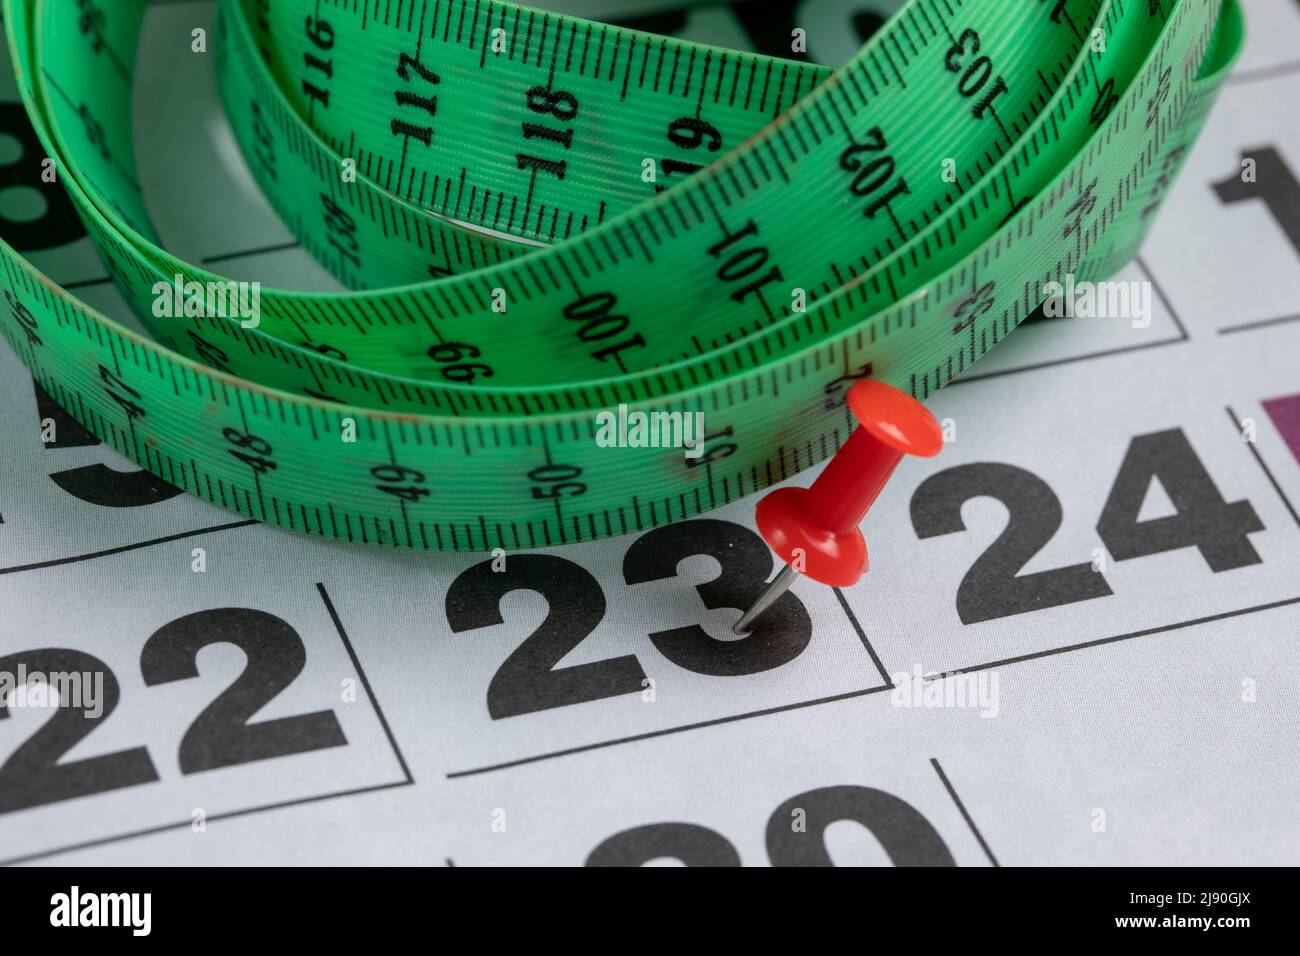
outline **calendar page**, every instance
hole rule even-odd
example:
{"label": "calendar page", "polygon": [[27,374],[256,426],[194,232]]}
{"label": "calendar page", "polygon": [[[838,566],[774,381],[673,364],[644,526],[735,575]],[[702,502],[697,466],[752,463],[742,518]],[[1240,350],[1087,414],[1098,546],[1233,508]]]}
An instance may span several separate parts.
{"label": "calendar page", "polygon": [[[836,589],[801,578],[781,607],[776,638],[737,637],[730,626],[778,569],[745,499],[692,520],[596,543],[473,554],[403,552],[323,541],[268,527],[185,495],[105,448],[52,401],[0,343],[0,633],[0,856],[8,864],[792,865],[1293,865],[1300,860],[1300,67],[1300,3],[1246,0],[1248,44],[1138,258],[1116,276],[1143,305],[1136,318],[1067,317],[1033,320],[928,403],[947,438],[940,456],[904,461],[863,524],[872,567],[856,586]],[[217,99],[210,54],[192,50],[192,30],[213,27],[215,2],[154,3],[142,37],[135,97],[137,159],[153,223],[170,252],[232,278],[303,290],[340,290],[271,211],[245,166]],[[574,0],[557,8],[634,27],[780,55],[801,26],[813,59],[844,62],[895,5],[879,0],[696,4]],[[0,220],[27,223],[25,253],[53,279],[117,319],[135,325],[72,209],[0,181]],[[39,151],[7,67],[0,71],[0,165]],[[64,706],[35,673],[79,680],[87,717]]]}

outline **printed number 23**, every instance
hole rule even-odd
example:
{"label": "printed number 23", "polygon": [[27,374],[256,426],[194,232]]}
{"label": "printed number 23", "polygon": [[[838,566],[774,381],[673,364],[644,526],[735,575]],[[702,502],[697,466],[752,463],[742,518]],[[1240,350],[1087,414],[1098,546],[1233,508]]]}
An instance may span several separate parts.
{"label": "printed number 23", "polygon": [[[599,584],[586,570],[563,558],[535,553],[509,557],[506,571],[494,573],[489,560],[469,568],[454,581],[446,597],[446,614],[452,631],[458,633],[503,624],[500,602],[506,595],[519,590],[538,591],[548,602],[547,618],[505,660],[488,685],[487,706],[493,720],[643,691],[649,682],[637,656],[628,655],[564,667],[555,666],[592,633],[604,617],[606,602]],[[631,585],[673,578],[680,560],[703,554],[716,559],[723,569],[717,578],[696,587],[706,608],[744,608],[755,598],[772,571],[771,551],[753,531],[730,522],[709,519],[684,522],[652,530],[633,543],[623,559],[624,579]],[[811,641],[812,625],[807,611],[794,594],[785,594],[744,639],[717,641],[697,624],[650,633],[649,638],[658,652],[678,667],[708,676],[739,676],[774,669],[796,658]]]}

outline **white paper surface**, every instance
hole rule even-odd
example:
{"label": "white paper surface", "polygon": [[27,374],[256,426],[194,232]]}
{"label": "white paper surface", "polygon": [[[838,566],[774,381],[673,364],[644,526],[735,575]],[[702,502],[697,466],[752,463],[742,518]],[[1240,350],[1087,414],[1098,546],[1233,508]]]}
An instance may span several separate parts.
{"label": "white paper surface", "polygon": [[[50,724],[52,710],[9,704],[0,723],[0,783],[32,804],[0,812],[0,861],[66,864],[582,864],[587,861],[795,862],[1004,864],[1296,864],[1300,839],[1300,191],[1276,179],[1258,184],[1273,200],[1220,201],[1213,184],[1240,176],[1242,155],[1270,149],[1300,176],[1300,3],[1247,0],[1249,44],[1141,255],[1119,278],[1154,283],[1154,313],[1147,329],[1116,319],[1076,319],[1028,325],[929,405],[957,434],[937,460],[904,462],[865,523],[873,570],[842,594],[804,579],[792,590],[812,621],[805,647],[789,636],[786,661],[743,675],[718,676],[649,635],[700,624],[705,642],[729,640],[736,609],[708,609],[697,588],[719,574],[713,558],[685,556],[675,578],[626,584],[636,536],[544,552],[571,564],[595,626],[584,639],[571,606],[564,668],[631,657],[646,678],[630,692],[556,707],[545,680],[512,691],[501,669],[549,613],[542,594],[520,589],[500,599],[500,624],[453,631],[447,594],[484,555],[399,554],[320,541],[257,525],[182,494],[159,501],[138,483],[113,505],[87,501],[115,488],[131,465],[58,421],[60,441],[46,447],[31,378],[2,343],[0,355],[0,658],[50,648],[98,658],[118,684],[119,704],[63,755],[62,764],[107,757],[81,796],[21,777],[21,750]],[[155,225],[172,252],[235,277],[303,289],[339,288],[294,242],[252,185],[219,111],[209,59],[189,52],[190,30],[211,24],[213,2],[176,2],[150,10],[137,80],[137,151]],[[216,766],[199,716],[246,671],[287,681],[251,719],[286,721],[297,751]],[[1112,552],[1144,546],[1097,530],[1123,465],[1154,454],[1173,489],[1138,472],[1139,521],[1226,507],[1195,545],[1125,558]],[[129,317],[86,238],[32,256],[50,276],[116,317]],[[881,4],[810,0],[796,12],[814,56],[834,62],[851,53],[850,15]],[[1063,595],[1055,605],[1013,614],[1015,584],[971,585],[963,623],[958,597],[964,577],[1015,553],[1035,593]],[[890,675],[961,671],[922,687],[972,690],[975,706],[926,706]],[[690,12],[685,35],[742,46],[747,34],[725,7]],[[198,676],[160,676],[160,646],[196,639]],[[975,490],[989,474],[1013,501],[1015,542],[1007,544],[1008,505]],[[702,518],[753,528],[751,499]],[[965,530],[923,535],[924,525],[951,511]],[[10,69],[2,70],[0,101],[17,102]],[[229,636],[241,636],[265,658],[250,662]],[[0,124],[0,162],[18,143]],[[961,468],[953,487],[926,480]],[[699,539],[744,531],[697,527]]]}

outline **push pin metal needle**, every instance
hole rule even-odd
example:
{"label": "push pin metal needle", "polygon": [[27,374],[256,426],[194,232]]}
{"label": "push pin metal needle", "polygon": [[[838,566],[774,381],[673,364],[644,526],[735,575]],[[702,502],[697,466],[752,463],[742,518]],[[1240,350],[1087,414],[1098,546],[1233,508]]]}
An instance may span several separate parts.
{"label": "push pin metal needle", "polygon": [[860,424],[809,488],[787,487],[771,492],[759,502],[756,514],[757,528],[768,544],[787,564],[733,627],[734,634],[746,634],[752,623],[779,599],[802,572],[817,581],[837,588],[855,584],[867,568],[867,548],[859,524],[905,454],[929,457],[939,453],[943,444],[942,429],[927,409],[911,396],[881,381],[869,380],[855,384],[847,395],[848,406]]}

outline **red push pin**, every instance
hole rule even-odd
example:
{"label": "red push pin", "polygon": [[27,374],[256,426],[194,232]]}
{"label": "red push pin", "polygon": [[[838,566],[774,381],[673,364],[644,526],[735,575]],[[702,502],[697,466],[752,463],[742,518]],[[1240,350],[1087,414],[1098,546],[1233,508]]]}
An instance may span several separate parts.
{"label": "red push pin", "polygon": [[[800,572],[792,565],[802,563],[802,572],[824,584],[839,588],[855,584],[867,569],[867,547],[859,525],[905,453],[929,458],[939,452],[943,444],[942,429],[928,410],[910,395],[880,381],[869,380],[856,383],[847,394],[848,405],[862,427],[855,430],[810,488],[788,487],[775,490],[758,503],[756,517],[758,528],[766,542],[787,564],[732,628],[736,634],[745,634],[754,620],[764,612],[794,583]],[[795,562],[796,552],[803,561]]]}

